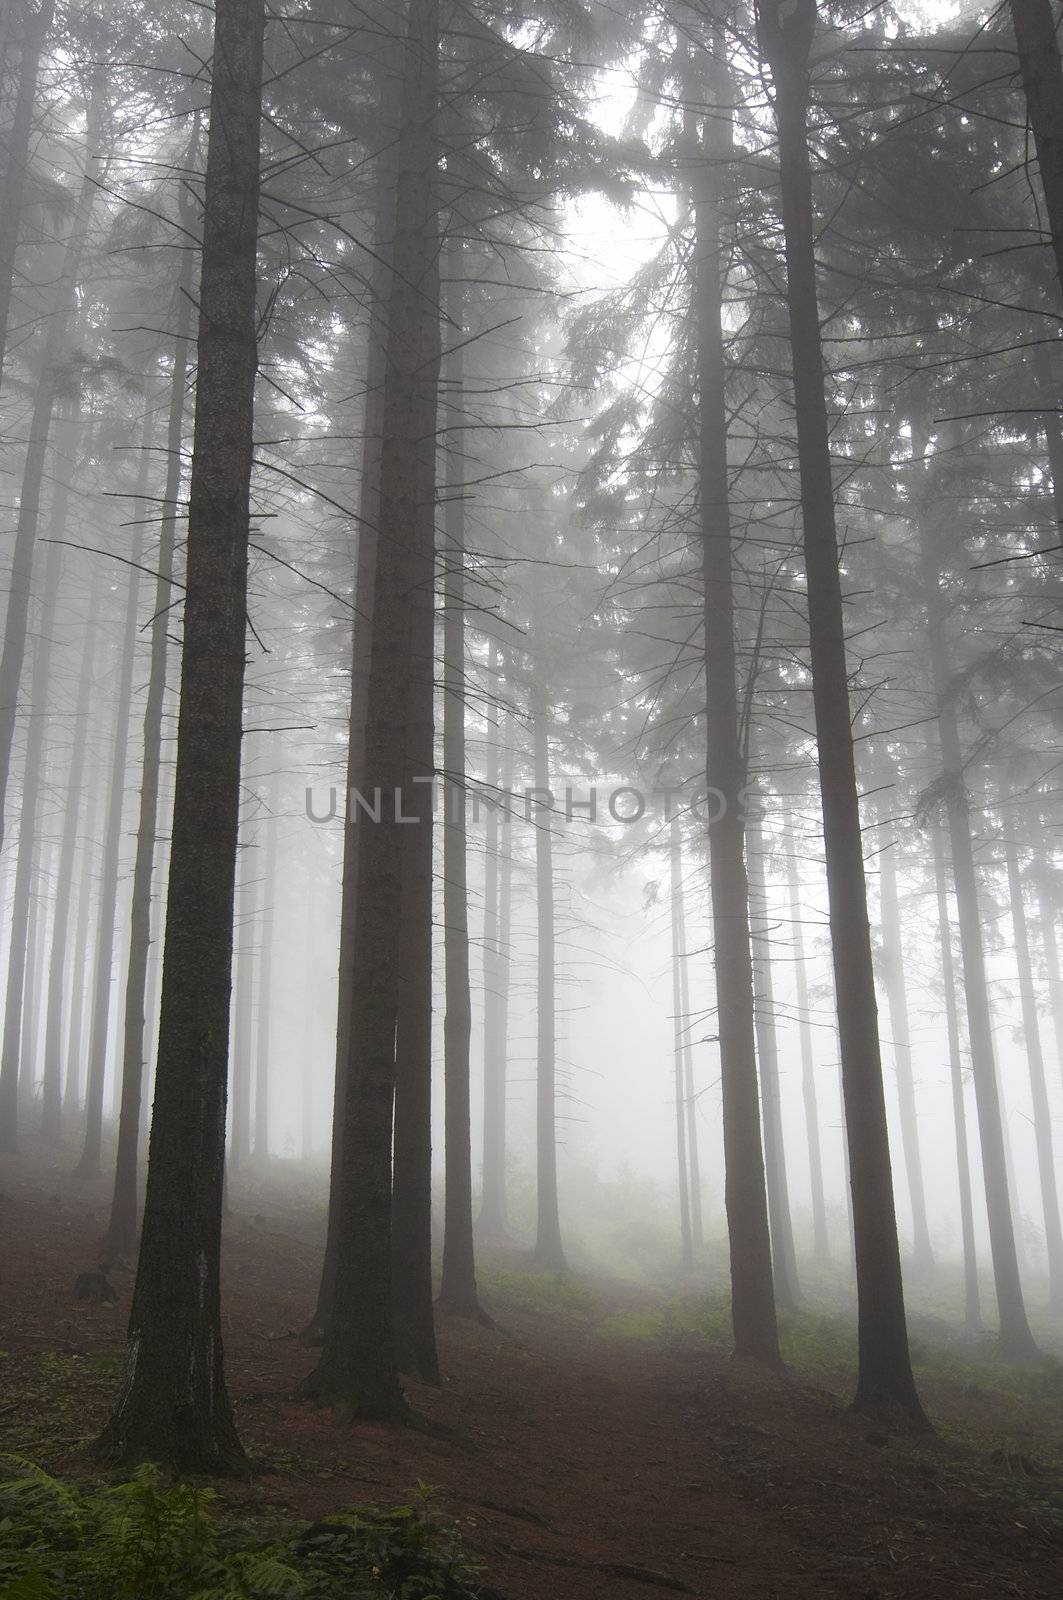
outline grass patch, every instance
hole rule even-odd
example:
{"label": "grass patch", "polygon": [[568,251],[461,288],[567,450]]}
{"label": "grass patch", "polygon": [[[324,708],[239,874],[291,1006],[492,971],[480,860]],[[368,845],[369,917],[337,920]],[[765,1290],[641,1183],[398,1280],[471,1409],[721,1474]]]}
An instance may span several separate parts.
{"label": "grass patch", "polygon": [[590,1322],[599,1317],[603,1310],[601,1297],[586,1283],[573,1274],[534,1270],[531,1266],[526,1270],[488,1265],[478,1268],[478,1281],[485,1300],[494,1308],[527,1311],[544,1315],[568,1315]]}

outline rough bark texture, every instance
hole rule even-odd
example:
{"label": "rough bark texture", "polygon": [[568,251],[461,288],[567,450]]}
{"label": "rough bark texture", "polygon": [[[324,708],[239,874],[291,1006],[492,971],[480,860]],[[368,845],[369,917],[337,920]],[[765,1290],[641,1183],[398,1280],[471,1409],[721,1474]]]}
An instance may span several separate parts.
{"label": "rough bark texture", "polygon": [[431,870],[431,780],[433,772],[435,443],[438,372],[437,127],[439,18],[437,0],[412,0],[406,38],[380,471],[380,501],[364,764],[371,793],[380,792],[380,821],[357,824],[357,915],[353,938],[350,1046],[343,1068],[343,1132],[335,1191],[336,1229],[333,1301],[320,1360],[303,1387],[307,1394],[357,1415],[402,1419],[407,1412],[397,1373],[392,1301],[392,1145],[397,1064],[396,1036],[407,997],[418,1010],[404,1024],[423,1028],[425,951],[430,962]]}
{"label": "rough bark texture", "polygon": [[[780,1361],[761,1128],[755,1041],[755,1012],[742,796],[746,764],[740,742],[727,447],[726,371],[722,329],[722,234],[717,193],[728,151],[722,144],[697,159],[694,199],[695,227],[694,305],[698,358],[698,464],[707,718],[706,778],[713,818],[708,833],[722,1091],[725,1182],[735,1355],[773,1365]],[[721,104],[728,93],[716,72]]]}
{"label": "rough bark texture", "polygon": [[825,841],[829,909],[850,1170],[858,1299],[858,1350],[857,1408],[898,1410],[920,1424],[925,1421],[911,1369],[895,1211],[878,1028],[859,805],[853,749],[841,584],[817,294],[811,173],[808,144],[809,60],[816,15],[815,0],[761,0],[757,10],[759,45],[772,73],[778,134],[790,337],[793,366],[804,550],[807,581],[814,708]]}
{"label": "rough bark texture", "polygon": [[157,1071],[141,1244],[131,1313],[125,1381],[98,1449],[114,1460],[158,1459],[183,1472],[243,1470],[246,1466],[224,1380],[219,1277],[235,871],[238,831],[256,348],[256,272],[264,6],[261,0],[216,0],[198,335],[198,367],[189,506],[183,658]]}

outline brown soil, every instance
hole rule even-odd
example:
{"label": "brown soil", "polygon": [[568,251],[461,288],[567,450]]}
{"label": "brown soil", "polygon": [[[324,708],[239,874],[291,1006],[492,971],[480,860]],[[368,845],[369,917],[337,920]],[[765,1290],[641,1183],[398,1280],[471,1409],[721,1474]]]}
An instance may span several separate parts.
{"label": "brown soil", "polygon": [[[409,1385],[418,1412],[452,1430],[446,1437],[338,1422],[291,1395],[313,1358],[296,1337],[314,1298],[319,1217],[261,1202],[264,1214],[236,1213],[226,1227],[226,1349],[229,1380],[245,1442],[274,1469],[251,1483],[222,1486],[221,1501],[242,1512],[313,1517],[360,1503],[394,1504],[426,1482],[508,1600],[640,1600],[674,1591],[717,1600],[775,1600],[779,1597],[1059,1597],[1063,1592],[1063,1536],[1022,1492],[1028,1474],[1042,1495],[1054,1469],[1006,1450],[1008,1401],[961,1392],[929,1394],[931,1410],[947,1423],[939,1440],[913,1440],[847,1413],[840,1397],[793,1378],[765,1378],[711,1352],[617,1337],[577,1310],[497,1308],[498,1330],[447,1320],[439,1328],[444,1381],[439,1389]],[[53,1470],[86,1470],[77,1448],[101,1425],[113,1389],[132,1281],[129,1272],[113,1271],[118,1306],[74,1303],[70,1295],[78,1272],[96,1265],[106,1197],[103,1186],[78,1186],[28,1155],[0,1166],[1,1419],[6,1447],[25,1451]],[[637,1302],[636,1292],[614,1287],[598,1293],[613,1309]],[[992,1460],[995,1416],[1003,1453]]]}

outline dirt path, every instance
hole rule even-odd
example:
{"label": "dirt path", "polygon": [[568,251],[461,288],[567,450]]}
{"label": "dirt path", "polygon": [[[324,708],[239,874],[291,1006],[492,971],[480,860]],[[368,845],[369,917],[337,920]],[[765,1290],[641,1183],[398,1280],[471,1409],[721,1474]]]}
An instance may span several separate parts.
{"label": "dirt path", "polygon": [[[232,1217],[226,1243],[227,1363],[242,1433],[276,1469],[247,1486],[226,1486],[221,1497],[236,1508],[313,1516],[361,1502],[395,1503],[426,1482],[482,1559],[492,1582],[511,1600],[647,1600],[655,1593],[766,1600],[794,1597],[1059,1597],[1063,1592],[1063,1548],[1058,1535],[1002,1496],[982,1452],[894,1437],[847,1414],[838,1398],[792,1378],[766,1380],[714,1354],[609,1336],[590,1318],[564,1307],[500,1309],[498,1331],[447,1321],[440,1327],[443,1387],[409,1386],[419,1412],[451,1430],[446,1437],[366,1426],[345,1426],[290,1396],[312,1358],[295,1336],[312,1301],[317,1259],[306,1217]],[[29,1449],[47,1466],[76,1467],[76,1445],[98,1427],[113,1389],[132,1279],[116,1272],[117,1307],[73,1305],[69,1294],[77,1271],[94,1264],[105,1194],[48,1179],[24,1159],[0,1169],[0,1256],[2,1299],[0,1422],[7,1447]]]}

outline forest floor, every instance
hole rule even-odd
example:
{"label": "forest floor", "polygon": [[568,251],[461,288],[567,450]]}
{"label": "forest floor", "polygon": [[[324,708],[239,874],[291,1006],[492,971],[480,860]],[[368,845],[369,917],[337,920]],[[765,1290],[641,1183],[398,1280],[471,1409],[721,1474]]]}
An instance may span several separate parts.
{"label": "forest floor", "polygon": [[[313,1358],[298,1337],[317,1288],[321,1215],[261,1196],[226,1222],[224,1298],[227,1371],[243,1438],[271,1470],[251,1482],[220,1485],[219,1503],[242,1516],[313,1518],[361,1504],[404,1504],[425,1483],[506,1600],[638,1600],[670,1592],[722,1600],[780,1600],[785,1597],[1052,1597],[1063,1595],[1063,1370],[1057,1363],[1023,1374],[928,1349],[921,1356],[920,1385],[938,1435],[914,1438],[846,1411],[848,1331],[834,1319],[797,1319],[788,1375],[768,1378],[729,1361],[703,1296],[658,1292],[608,1281],[537,1276],[515,1252],[486,1259],[481,1282],[496,1328],[441,1319],[442,1386],[408,1385],[417,1411],[448,1429],[446,1435],[345,1424],[291,1396]],[[0,1443],[61,1474],[89,1471],[82,1449],[104,1420],[120,1367],[132,1274],[114,1270],[117,1305],[80,1304],[70,1298],[76,1274],[94,1265],[108,1198],[105,1184],[79,1184],[27,1154],[0,1164]]]}

